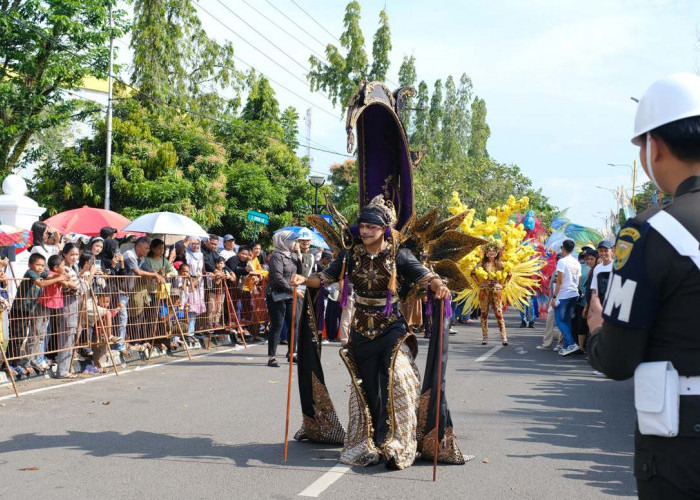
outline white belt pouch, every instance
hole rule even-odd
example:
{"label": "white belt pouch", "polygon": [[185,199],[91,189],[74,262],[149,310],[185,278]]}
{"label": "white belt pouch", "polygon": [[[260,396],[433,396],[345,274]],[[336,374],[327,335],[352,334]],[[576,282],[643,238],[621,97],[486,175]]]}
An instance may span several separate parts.
{"label": "white belt pouch", "polygon": [[679,374],[674,368],[671,362],[666,361],[641,363],[636,369],[634,377],[635,397],[635,407],[637,411],[638,424],[641,434],[668,437],[678,436],[679,424],[680,390]]}

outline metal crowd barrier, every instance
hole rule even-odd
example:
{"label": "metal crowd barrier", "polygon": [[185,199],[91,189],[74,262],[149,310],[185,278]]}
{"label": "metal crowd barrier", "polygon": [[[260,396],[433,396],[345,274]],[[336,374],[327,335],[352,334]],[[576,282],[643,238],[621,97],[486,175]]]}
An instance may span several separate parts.
{"label": "metal crowd barrier", "polygon": [[213,335],[227,331],[236,333],[245,347],[245,328],[254,329],[253,339],[259,334],[260,325],[269,322],[264,298],[265,282],[251,284],[249,279],[237,279],[211,275],[195,277],[181,276],[166,279],[163,284],[154,279],[131,276],[96,276],[88,279],[80,279],[75,288],[62,286],[62,298],[49,288],[31,287],[28,279],[8,279],[0,284],[0,319],[4,314],[9,320],[1,322],[6,348],[0,349],[2,363],[10,379],[15,395],[19,396],[15,375],[28,370],[44,371],[48,368],[47,357],[55,357],[58,376],[70,376],[76,352],[82,349],[92,349],[93,366],[102,370],[109,364],[117,376],[118,370],[112,350],[118,350],[123,357],[131,357],[133,351],[145,351],[149,357],[156,345],[176,350],[182,347],[190,360],[190,350],[200,338],[206,338],[206,349],[211,347]]}

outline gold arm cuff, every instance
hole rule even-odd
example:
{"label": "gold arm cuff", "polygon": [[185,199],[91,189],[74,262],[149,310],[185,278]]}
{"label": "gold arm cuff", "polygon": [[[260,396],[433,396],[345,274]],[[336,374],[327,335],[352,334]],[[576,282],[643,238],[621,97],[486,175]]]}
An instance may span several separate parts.
{"label": "gold arm cuff", "polygon": [[338,281],[329,275],[324,272],[319,272],[321,273],[315,273],[310,275],[309,277],[315,277],[321,280],[323,286],[329,286]]}
{"label": "gold arm cuff", "polygon": [[430,284],[433,279],[438,278],[440,277],[432,272],[425,275],[421,278],[417,282],[420,287],[427,288]]}

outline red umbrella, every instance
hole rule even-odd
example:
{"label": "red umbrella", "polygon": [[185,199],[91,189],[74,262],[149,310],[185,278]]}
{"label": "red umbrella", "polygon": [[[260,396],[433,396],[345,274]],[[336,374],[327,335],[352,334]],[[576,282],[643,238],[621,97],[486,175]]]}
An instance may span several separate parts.
{"label": "red umbrella", "polygon": [[[85,206],[81,208],[70,210],[55,215],[44,221],[47,225],[58,230],[61,234],[76,233],[92,236],[99,235],[101,228],[108,226],[120,230],[131,222],[129,219],[113,211]],[[118,234],[118,236],[123,236],[123,234]]]}

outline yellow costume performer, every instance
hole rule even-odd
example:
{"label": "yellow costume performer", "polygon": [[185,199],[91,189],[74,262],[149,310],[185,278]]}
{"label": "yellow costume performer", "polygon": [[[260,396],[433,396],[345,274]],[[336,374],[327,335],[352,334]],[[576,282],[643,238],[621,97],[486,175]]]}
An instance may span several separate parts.
{"label": "yellow costume performer", "polygon": [[489,308],[493,309],[501,334],[503,345],[508,345],[503,310],[505,306],[510,305],[520,310],[527,306],[538,285],[537,274],[544,264],[534,247],[523,242],[527,232],[523,226],[512,220],[513,215],[527,208],[530,200],[526,197],[516,200],[514,196],[510,196],[506,204],[494,209],[488,209],[486,221],[475,219],[475,211],[462,204],[457,193],[453,193],[452,205],[449,209],[452,214],[467,214],[459,228],[464,233],[489,240],[487,244],[483,245],[480,252],[474,252],[461,259],[458,264],[459,269],[468,277],[469,286],[458,294],[456,300],[465,303],[465,311],[481,307],[482,344],[487,344],[488,326],[487,319]]}
{"label": "yellow costume performer", "polygon": [[[488,316],[489,308],[493,309],[494,315],[497,321],[504,346],[508,345],[506,328],[503,316],[503,293],[504,285],[498,281],[498,273],[503,271],[503,265],[500,259],[500,247],[494,241],[484,246],[485,250],[484,257],[479,263],[477,267],[472,274],[473,279],[478,283],[479,287],[478,300],[481,311],[480,317],[482,333],[482,345],[488,344]],[[510,274],[506,278],[506,284],[510,279]]]}

